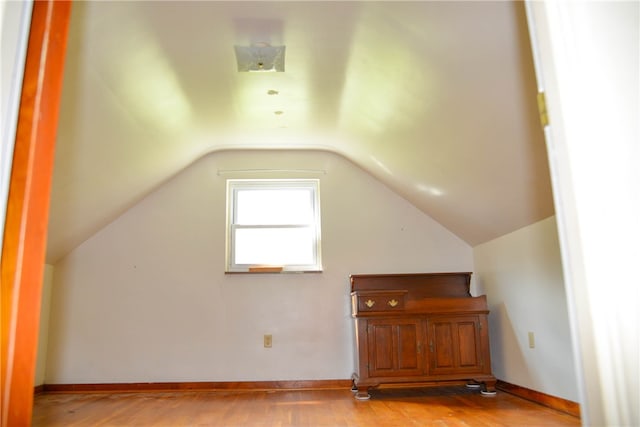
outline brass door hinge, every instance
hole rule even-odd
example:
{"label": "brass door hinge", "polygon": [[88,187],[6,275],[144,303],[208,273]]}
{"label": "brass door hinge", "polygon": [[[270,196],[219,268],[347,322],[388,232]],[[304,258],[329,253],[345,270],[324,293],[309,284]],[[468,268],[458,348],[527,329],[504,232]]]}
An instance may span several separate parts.
{"label": "brass door hinge", "polygon": [[537,97],[537,101],[539,113],[540,121],[543,128],[549,125],[549,120],[547,110],[545,92],[538,92]]}

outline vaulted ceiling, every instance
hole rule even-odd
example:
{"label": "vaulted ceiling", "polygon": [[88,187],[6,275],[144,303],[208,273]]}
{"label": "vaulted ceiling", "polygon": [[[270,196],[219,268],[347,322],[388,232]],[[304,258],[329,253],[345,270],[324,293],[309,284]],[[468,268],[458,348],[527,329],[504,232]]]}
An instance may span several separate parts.
{"label": "vaulted ceiling", "polygon": [[[47,261],[53,263],[200,156],[219,150],[236,149],[319,149],[339,153],[374,176],[471,245],[482,243],[554,214],[544,140],[537,118],[535,80],[522,2],[397,2],[347,2],[319,1],[287,2],[224,2],[146,1],[142,2],[80,2],[74,3],[69,37],[53,183]],[[266,44],[286,46],[285,73],[238,73],[234,45]]]}

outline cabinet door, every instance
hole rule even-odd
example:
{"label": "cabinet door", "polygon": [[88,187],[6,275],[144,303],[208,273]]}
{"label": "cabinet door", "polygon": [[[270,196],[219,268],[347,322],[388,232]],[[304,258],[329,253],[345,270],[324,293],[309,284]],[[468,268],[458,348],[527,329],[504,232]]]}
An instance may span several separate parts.
{"label": "cabinet door", "polygon": [[367,334],[368,346],[368,369],[369,377],[394,377],[419,375],[424,373],[424,358],[422,353],[424,329],[421,319],[399,319],[369,319]]}
{"label": "cabinet door", "polygon": [[484,362],[482,357],[480,329],[481,325],[478,316],[448,316],[429,319],[427,323],[430,359],[429,374],[450,374],[482,372]]}

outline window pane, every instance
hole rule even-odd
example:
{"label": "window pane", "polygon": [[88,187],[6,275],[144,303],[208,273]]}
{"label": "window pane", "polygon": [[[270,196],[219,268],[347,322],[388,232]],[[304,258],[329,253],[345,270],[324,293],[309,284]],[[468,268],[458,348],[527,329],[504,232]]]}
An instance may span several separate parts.
{"label": "window pane", "polygon": [[309,224],[313,223],[312,192],[307,189],[253,189],[249,190],[237,190],[236,219],[235,223],[243,225],[262,225]]}
{"label": "window pane", "polygon": [[273,228],[245,229],[241,228],[235,230],[235,264],[290,265],[290,264],[307,265],[315,263],[313,251],[314,242],[313,229],[306,228]]}

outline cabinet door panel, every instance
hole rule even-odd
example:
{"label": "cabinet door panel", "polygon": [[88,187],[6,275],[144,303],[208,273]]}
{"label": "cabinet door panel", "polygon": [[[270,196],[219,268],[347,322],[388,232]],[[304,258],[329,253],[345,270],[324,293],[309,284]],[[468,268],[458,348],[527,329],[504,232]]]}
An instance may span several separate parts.
{"label": "cabinet door panel", "polygon": [[369,363],[368,368],[370,377],[383,377],[417,375],[424,373],[423,365],[422,344],[423,329],[421,319],[370,319],[367,333],[369,353]]}
{"label": "cabinet door panel", "polygon": [[482,372],[482,362],[479,329],[479,320],[477,316],[444,316],[429,320],[428,325],[430,352],[430,374],[450,374],[468,372]]}
{"label": "cabinet door panel", "polygon": [[418,346],[419,327],[413,323],[406,325],[397,325],[398,341],[398,349],[397,353],[398,357],[398,369],[403,370],[412,370],[418,369],[420,364],[419,361],[420,358]]}
{"label": "cabinet door panel", "polygon": [[374,357],[369,359],[375,361],[375,369],[380,370],[390,370],[394,369],[393,358],[394,353],[393,344],[393,327],[390,325],[377,325],[370,327],[369,337],[372,341],[369,346],[375,353]]}
{"label": "cabinet door panel", "polygon": [[450,322],[434,322],[432,330],[433,332],[431,348],[434,353],[435,367],[439,369],[454,368],[455,364],[453,351],[454,345],[454,341],[453,324]]}
{"label": "cabinet door panel", "polygon": [[478,337],[476,333],[477,329],[475,322],[459,322],[457,327],[460,356],[459,365],[462,368],[472,367],[474,368],[479,365],[478,354],[479,356],[479,344]]}

